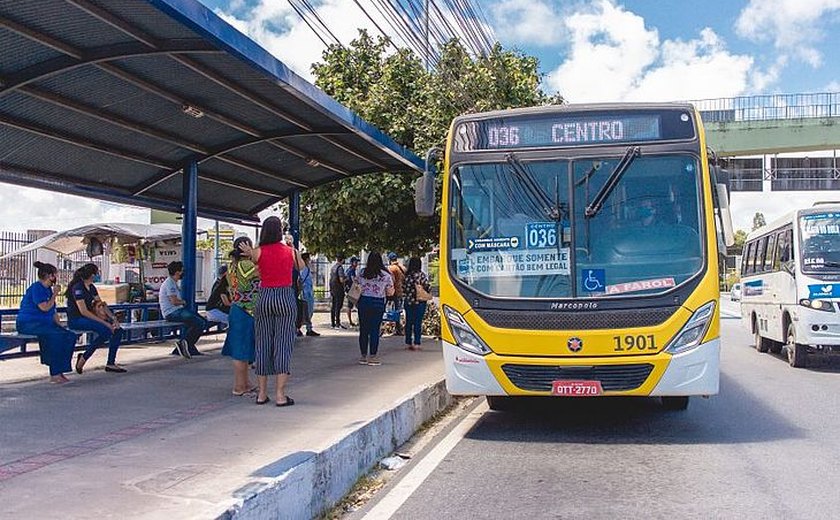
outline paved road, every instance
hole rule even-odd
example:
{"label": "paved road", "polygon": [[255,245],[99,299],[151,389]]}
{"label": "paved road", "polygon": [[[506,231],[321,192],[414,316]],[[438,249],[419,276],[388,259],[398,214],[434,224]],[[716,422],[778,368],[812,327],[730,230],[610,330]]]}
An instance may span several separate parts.
{"label": "paved road", "polygon": [[[840,518],[840,360],[805,370],[790,368],[782,357],[757,353],[751,346],[751,338],[737,318],[722,319],[723,344],[721,394],[708,400],[693,398],[686,412],[666,412],[650,399],[551,400],[532,404],[520,413],[487,412],[393,516],[393,518],[427,519],[454,518],[534,519],[553,518]],[[725,299],[723,310],[736,315],[738,308]]]}

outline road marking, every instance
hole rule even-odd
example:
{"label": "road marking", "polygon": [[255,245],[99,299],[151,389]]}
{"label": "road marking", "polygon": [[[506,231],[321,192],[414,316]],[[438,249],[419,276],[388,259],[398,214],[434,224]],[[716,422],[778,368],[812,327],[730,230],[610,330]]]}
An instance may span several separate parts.
{"label": "road marking", "polygon": [[478,421],[489,409],[486,402],[479,405],[471,412],[436,446],[403,477],[397,485],[364,516],[362,520],[389,520],[403,504],[420,486],[437,467],[455,446],[459,443]]}

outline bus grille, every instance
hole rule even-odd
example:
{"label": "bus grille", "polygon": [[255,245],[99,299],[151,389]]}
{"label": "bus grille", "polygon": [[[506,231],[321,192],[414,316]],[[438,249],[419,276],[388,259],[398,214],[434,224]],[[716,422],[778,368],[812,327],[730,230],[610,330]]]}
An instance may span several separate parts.
{"label": "bus grille", "polygon": [[476,313],[490,326],[507,329],[546,330],[581,330],[614,329],[655,326],[664,322],[680,308],[678,306],[643,309],[596,311],[523,311],[507,310],[475,309]]}
{"label": "bus grille", "polygon": [[654,368],[652,364],[607,365],[597,366],[555,366],[504,364],[501,368],[513,384],[522,390],[551,392],[553,381],[562,380],[595,380],[600,382],[604,391],[624,391],[636,389],[643,384]]}

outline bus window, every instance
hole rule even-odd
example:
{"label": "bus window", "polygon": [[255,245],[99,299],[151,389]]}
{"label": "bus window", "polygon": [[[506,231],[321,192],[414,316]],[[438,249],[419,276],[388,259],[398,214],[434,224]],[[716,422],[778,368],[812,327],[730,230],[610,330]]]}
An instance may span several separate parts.
{"label": "bus window", "polygon": [[756,252],[754,263],[754,272],[759,273],[763,272],[764,262],[764,258],[767,244],[766,237],[761,237],[757,243]]}
{"label": "bus window", "polygon": [[769,272],[773,270],[773,259],[775,251],[775,235],[769,235],[766,239],[767,241],[764,264],[764,271]]}
{"label": "bus window", "polygon": [[754,272],[755,262],[755,256],[756,242],[749,242],[748,246],[745,263],[746,267],[745,274],[751,274]]}

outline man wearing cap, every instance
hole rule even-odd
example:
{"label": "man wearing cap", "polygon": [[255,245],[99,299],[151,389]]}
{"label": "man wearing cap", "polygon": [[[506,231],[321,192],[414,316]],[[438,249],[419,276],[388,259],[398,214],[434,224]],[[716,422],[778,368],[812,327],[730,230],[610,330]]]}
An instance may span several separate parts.
{"label": "man wearing cap", "polygon": [[[403,304],[403,292],[402,288],[405,277],[406,271],[399,262],[398,255],[394,252],[388,253],[389,264],[388,269],[393,279],[394,285],[394,294],[388,298],[392,305],[393,311],[401,311]],[[404,334],[402,326],[401,320],[397,319],[395,323],[395,335],[400,336]]]}
{"label": "man wearing cap", "polygon": [[229,285],[226,277],[227,269],[227,265],[222,265],[218,267],[217,278],[212,287],[211,292],[206,305],[206,317],[208,321],[220,323],[228,325],[228,318],[231,303],[228,292]]}
{"label": "man wearing cap", "polygon": [[[346,272],[345,292],[349,293],[349,291],[357,275],[358,266],[359,262],[359,258],[353,255],[350,259],[350,265]],[[347,315],[350,326],[356,326],[352,319],[352,311],[355,305],[348,295],[347,300]]]}

